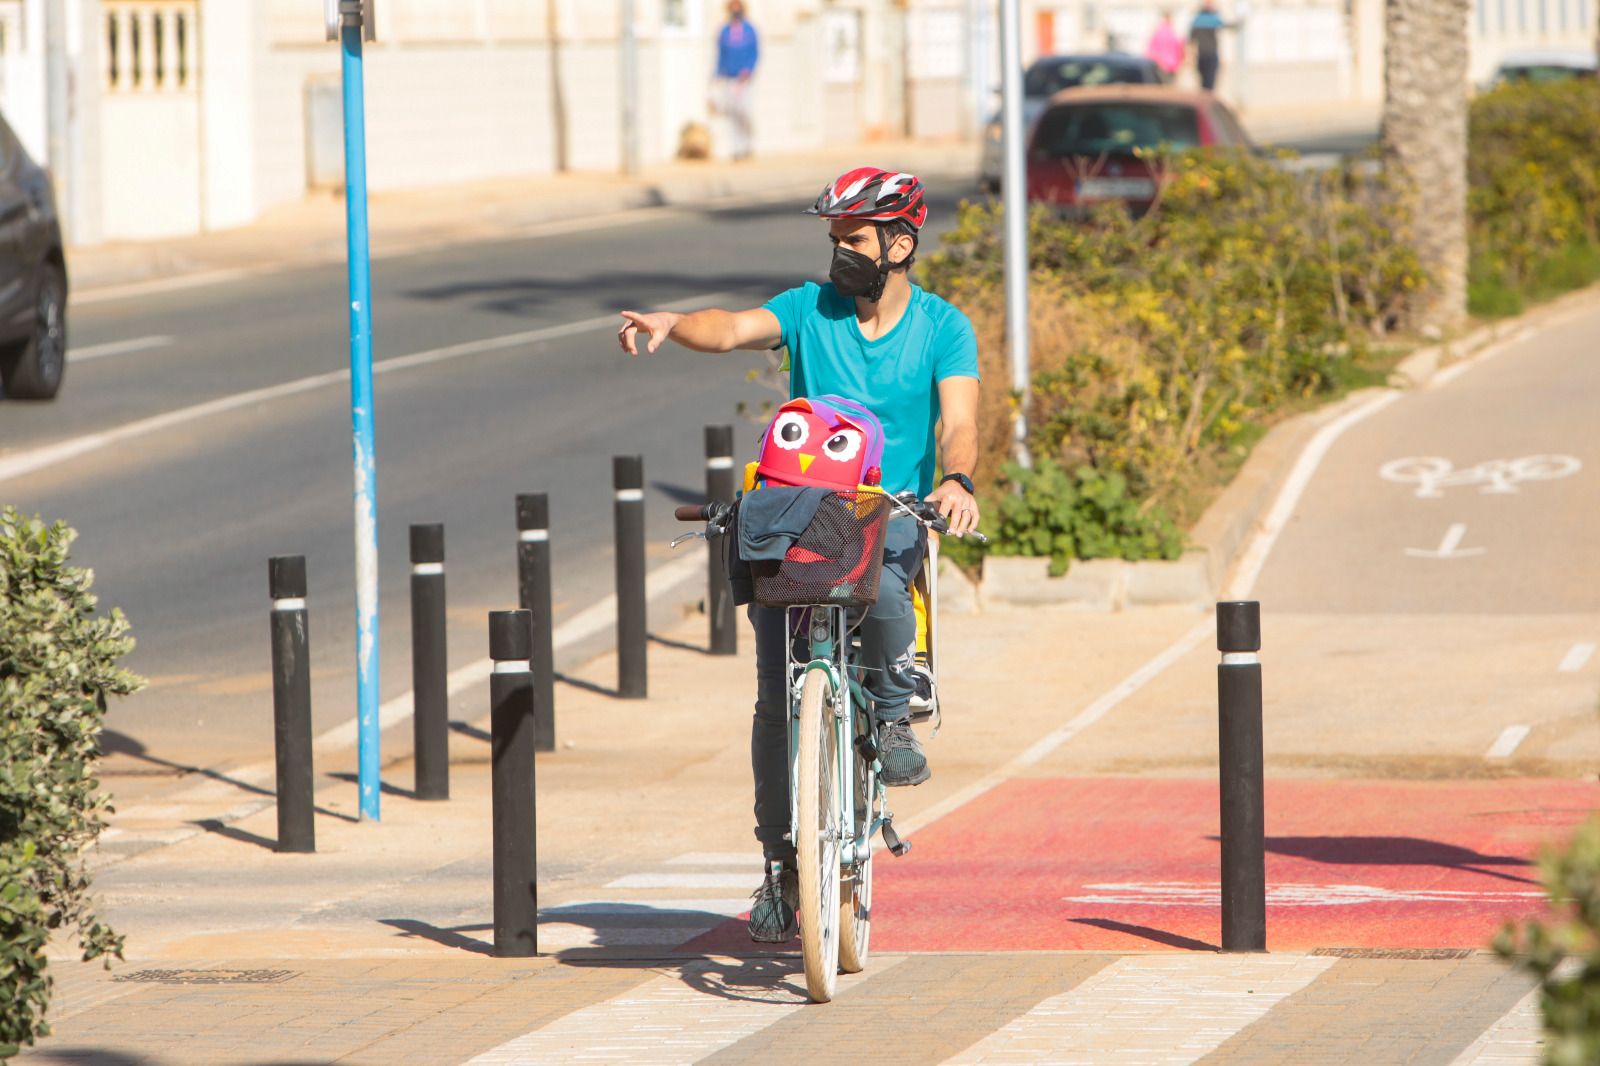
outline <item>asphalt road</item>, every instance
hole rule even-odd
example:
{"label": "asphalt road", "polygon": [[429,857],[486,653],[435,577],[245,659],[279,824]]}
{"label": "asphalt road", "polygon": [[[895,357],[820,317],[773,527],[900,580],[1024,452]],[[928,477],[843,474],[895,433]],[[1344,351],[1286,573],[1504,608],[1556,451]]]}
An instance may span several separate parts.
{"label": "asphalt road", "polygon": [[[611,456],[644,455],[652,566],[666,557],[676,503],[699,499],[704,480],[702,426],[733,422],[738,452],[752,452],[760,427],[739,413],[780,395],[749,373],[768,364],[757,352],[710,357],[671,346],[651,358],[628,359],[614,340],[616,310],[707,303],[753,307],[780,289],[825,274],[830,250],[820,224],[785,202],[700,212],[664,211],[643,220],[563,235],[473,245],[380,260],[374,269],[375,362],[415,354],[446,359],[380,373],[376,382],[383,697],[409,690],[408,524],[446,523],[452,664],[486,655],[485,611],[516,605],[514,495],[532,490],[550,493],[557,623],[612,591]],[[102,603],[126,610],[139,646],[128,662],[152,684],[111,711],[112,749],[140,746],[153,759],[218,768],[271,754],[266,561],[273,554],[306,554],[309,563],[315,728],[324,730],[354,714],[353,556],[348,383],[336,375],[348,364],[343,269],[327,266],[77,307],[71,323],[74,350],[144,340],[150,347],[71,362],[61,397],[51,405],[0,404],[0,465],[22,453],[255,390],[331,374],[332,380],[200,418],[179,414],[169,426],[4,481],[0,495],[27,511],[65,520],[81,531],[75,558],[95,570]],[[556,335],[451,358],[442,348],[539,330]],[[931,204],[935,221],[948,224],[963,186],[949,187]]]}

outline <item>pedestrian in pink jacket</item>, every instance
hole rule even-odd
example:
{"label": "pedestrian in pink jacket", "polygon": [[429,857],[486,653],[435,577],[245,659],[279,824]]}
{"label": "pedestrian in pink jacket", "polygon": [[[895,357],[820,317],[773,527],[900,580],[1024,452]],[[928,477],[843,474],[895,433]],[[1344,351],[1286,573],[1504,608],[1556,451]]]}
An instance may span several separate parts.
{"label": "pedestrian in pink jacket", "polygon": [[1146,49],[1146,57],[1155,63],[1164,73],[1166,80],[1170,81],[1182,65],[1185,54],[1185,44],[1174,28],[1170,11],[1162,11],[1160,24],[1152,34]]}

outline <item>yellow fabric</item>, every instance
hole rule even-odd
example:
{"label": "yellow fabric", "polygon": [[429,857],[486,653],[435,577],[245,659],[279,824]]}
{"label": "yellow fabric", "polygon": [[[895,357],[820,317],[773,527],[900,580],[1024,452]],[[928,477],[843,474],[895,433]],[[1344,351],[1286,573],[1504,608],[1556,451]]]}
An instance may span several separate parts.
{"label": "yellow fabric", "polygon": [[912,591],[913,607],[916,620],[916,652],[926,655],[928,651],[928,616],[927,603],[919,586],[913,585]]}

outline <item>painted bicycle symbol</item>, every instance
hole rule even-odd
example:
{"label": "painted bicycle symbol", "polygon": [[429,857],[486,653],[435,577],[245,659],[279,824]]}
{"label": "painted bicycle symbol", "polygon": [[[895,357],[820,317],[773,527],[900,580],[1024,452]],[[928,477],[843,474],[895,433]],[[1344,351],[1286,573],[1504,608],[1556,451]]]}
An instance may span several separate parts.
{"label": "painted bicycle symbol", "polygon": [[1417,485],[1415,496],[1423,498],[1443,497],[1445,488],[1478,485],[1480,494],[1516,494],[1518,482],[1560,479],[1576,473],[1583,466],[1578,458],[1565,455],[1533,455],[1514,459],[1490,459],[1466,468],[1454,469],[1450,460],[1439,457],[1408,457],[1390,461],[1381,467],[1379,473],[1384,480]]}

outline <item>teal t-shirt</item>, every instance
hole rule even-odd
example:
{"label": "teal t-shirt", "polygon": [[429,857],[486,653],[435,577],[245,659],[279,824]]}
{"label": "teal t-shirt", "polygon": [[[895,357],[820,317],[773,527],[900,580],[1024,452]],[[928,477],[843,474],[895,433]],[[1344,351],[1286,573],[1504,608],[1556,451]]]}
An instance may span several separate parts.
{"label": "teal t-shirt", "polygon": [[974,330],[966,316],[947,301],[913,284],[907,309],[893,329],[875,341],[864,338],[856,321],[854,299],[840,295],[830,283],[808,283],[776,295],[763,306],[778,318],[790,359],[790,398],[834,394],[858,401],[879,417],[885,433],[882,485],[892,493],[914,490],[924,496],[932,491],[937,459],[935,427],[940,415],[937,383],[949,377],[980,378]]}

